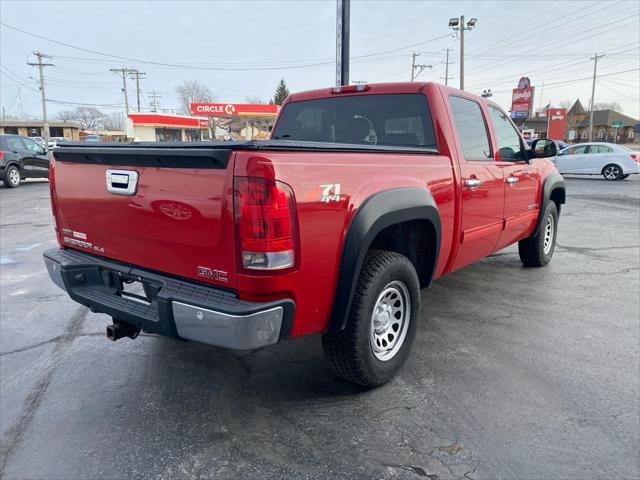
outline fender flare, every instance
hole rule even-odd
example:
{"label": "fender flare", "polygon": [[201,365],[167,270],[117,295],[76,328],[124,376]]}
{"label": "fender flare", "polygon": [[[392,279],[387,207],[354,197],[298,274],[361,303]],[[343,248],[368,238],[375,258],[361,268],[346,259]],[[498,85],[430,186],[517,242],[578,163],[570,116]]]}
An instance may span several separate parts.
{"label": "fender flare", "polygon": [[542,225],[544,213],[552,197],[553,192],[557,190],[561,191],[559,202],[561,204],[565,204],[566,194],[566,185],[562,176],[556,172],[552,172],[544,179],[541,192],[540,207],[539,214],[531,236],[534,236],[538,234]]}
{"label": "fender flare", "polygon": [[413,220],[425,220],[433,226],[436,236],[432,271],[427,272],[426,286],[430,283],[435,271],[439,254],[441,233],[441,222],[437,204],[428,190],[413,188],[398,188],[379,192],[367,198],[358,209],[349,226],[342,245],[342,252],[332,309],[327,328],[327,332],[343,330],[346,326],[355,288],[365,256],[376,236],[387,227]]}

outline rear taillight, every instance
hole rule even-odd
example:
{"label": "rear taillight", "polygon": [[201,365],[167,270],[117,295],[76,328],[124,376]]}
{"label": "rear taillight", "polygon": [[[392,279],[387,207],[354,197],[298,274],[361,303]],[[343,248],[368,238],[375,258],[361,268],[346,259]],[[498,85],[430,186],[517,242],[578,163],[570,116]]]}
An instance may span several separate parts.
{"label": "rear taillight", "polygon": [[640,162],[640,160],[639,155],[634,153],[630,155],[632,159],[636,162]]}
{"label": "rear taillight", "polygon": [[2,159],[4,155],[4,151],[1,151],[0,149],[0,160]]}
{"label": "rear taillight", "polygon": [[234,182],[234,206],[238,246],[241,266],[246,269],[263,270],[285,269],[294,266],[296,255],[297,234],[295,212],[295,201],[291,187],[281,182],[262,178],[246,177],[235,177]]}

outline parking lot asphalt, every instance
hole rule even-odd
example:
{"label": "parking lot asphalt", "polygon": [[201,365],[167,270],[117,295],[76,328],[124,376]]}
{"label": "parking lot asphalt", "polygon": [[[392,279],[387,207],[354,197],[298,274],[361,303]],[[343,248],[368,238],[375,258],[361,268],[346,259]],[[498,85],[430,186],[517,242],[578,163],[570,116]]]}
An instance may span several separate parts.
{"label": "parking lot asphalt", "polygon": [[640,478],[640,182],[636,176],[624,181],[606,182],[599,178],[567,178],[568,198],[560,219],[557,250],[548,268],[524,269],[514,246],[441,279],[423,293],[423,312],[411,357],[398,378],[379,389],[363,390],[334,377],[324,360],[318,335],[251,352],[235,352],[148,335],[110,343],[103,334],[110,318],[75,304],[49,280],[40,253],[55,245],[47,181],[28,181],[16,189],[0,188],[0,302],[0,376],[1,478],[6,479],[227,478],[258,479],[280,478],[533,479]]}

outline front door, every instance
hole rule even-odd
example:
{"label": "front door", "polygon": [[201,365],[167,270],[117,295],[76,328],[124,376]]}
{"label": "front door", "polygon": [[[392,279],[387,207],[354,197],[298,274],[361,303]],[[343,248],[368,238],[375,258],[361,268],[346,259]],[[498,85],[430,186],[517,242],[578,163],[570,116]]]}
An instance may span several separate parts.
{"label": "front door", "polygon": [[496,250],[503,248],[519,240],[531,230],[537,219],[540,206],[538,197],[539,193],[540,175],[536,166],[531,162],[527,160],[527,153],[519,133],[506,114],[496,107],[488,106],[489,115],[493,129],[495,142],[494,147],[498,164],[502,168],[505,182],[504,215],[504,229],[500,236]]}
{"label": "front door", "polygon": [[24,159],[23,163],[24,167],[24,171],[29,177],[40,178],[48,176],[49,162],[49,156],[44,148],[31,139],[24,136],[21,140],[24,144]]}
{"label": "front door", "polygon": [[564,150],[562,155],[556,155],[556,164],[560,173],[563,174],[576,174],[585,173],[585,161],[589,147],[590,146],[582,144],[570,147]]}
{"label": "front door", "polygon": [[462,233],[460,243],[452,268],[454,270],[488,255],[494,251],[503,227],[504,181],[502,168],[496,163],[489,138],[485,112],[477,101],[462,96],[450,95],[449,100],[458,140],[458,153],[461,175],[462,204],[461,219]]}

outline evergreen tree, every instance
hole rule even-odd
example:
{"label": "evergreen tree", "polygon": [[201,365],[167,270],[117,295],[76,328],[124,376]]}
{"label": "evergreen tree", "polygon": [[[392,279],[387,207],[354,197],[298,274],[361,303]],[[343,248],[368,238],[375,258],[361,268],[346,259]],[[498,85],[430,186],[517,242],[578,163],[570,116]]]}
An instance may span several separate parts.
{"label": "evergreen tree", "polygon": [[290,93],[284,80],[285,79],[281,79],[276,90],[273,98],[270,102],[270,104],[274,104],[281,105]]}

